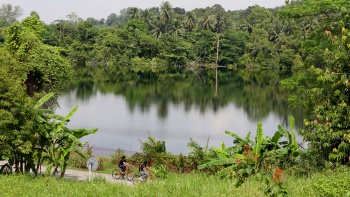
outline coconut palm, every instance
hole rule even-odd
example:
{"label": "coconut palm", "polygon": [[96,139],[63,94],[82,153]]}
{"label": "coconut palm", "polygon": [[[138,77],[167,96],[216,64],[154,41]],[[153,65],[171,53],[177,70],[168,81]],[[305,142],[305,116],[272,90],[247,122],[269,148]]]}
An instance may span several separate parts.
{"label": "coconut palm", "polygon": [[150,10],[151,9],[146,9],[140,12],[140,18],[144,23],[148,24],[149,28],[151,25],[151,23],[153,19],[152,14]]}
{"label": "coconut palm", "polygon": [[152,24],[152,31],[151,29],[152,35],[156,38],[162,37],[161,36],[163,33],[164,21],[159,17],[158,16],[154,22],[154,24]]}
{"label": "coconut palm", "polygon": [[[167,25],[171,20],[174,14],[174,11],[172,7],[168,1],[164,2],[163,2],[160,7],[160,15],[162,19],[165,23]],[[165,25],[165,32],[167,31],[167,27]]]}
{"label": "coconut palm", "polygon": [[129,7],[127,11],[129,19],[135,19],[140,18],[139,15],[139,9],[136,7],[131,7],[130,9]]}
{"label": "coconut palm", "polygon": [[185,27],[190,31],[191,31],[195,28],[196,24],[196,17],[194,13],[192,12],[187,12],[186,14],[186,18],[187,18],[185,23]]}
{"label": "coconut palm", "polygon": [[224,18],[221,13],[217,13],[215,16],[215,26],[214,24],[217,33],[222,33],[224,31],[225,21],[224,23]]}
{"label": "coconut palm", "polygon": [[200,26],[201,30],[212,30],[214,28],[213,21],[213,16],[208,14],[206,14],[200,23]]}
{"label": "coconut palm", "polygon": [[182,20],[180,19],[176,19],[173,23],[171,27],[170,33],[175,36],[178,36],[182,34],[183,27],[182,22]]}

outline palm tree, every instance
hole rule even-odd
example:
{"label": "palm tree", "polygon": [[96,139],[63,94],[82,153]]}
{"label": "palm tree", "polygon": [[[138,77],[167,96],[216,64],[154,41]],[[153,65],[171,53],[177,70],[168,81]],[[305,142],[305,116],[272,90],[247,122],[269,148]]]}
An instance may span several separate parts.
{"label": "palm tree", "polygon": [[[174,12],[173,8],[172,7],[168,1],[164,2],[163,1],[160,7],[160,15],[163,21],[164,21],[166,25],[170,22],[173,16]],[[165,25],[165,32],[167,31],[167,27]]]}
{"label": "palm tree", "polygon": [[135,7],[128,8],[128,12],[127,10],[129,17],[129,19],[135,19],[139,18],[139,9],[136,7]]}
{"label": "palm tree", "polygon": [[183,27],[182,22],[182,20],[180,19],[176,19],[173,23],[171,27],[171,31],[170,33],[175,36],[177,36],[181,35]]}
{"label": "palm tree", "polygon": [[223,30],[225,25],[224,20],[224,19],[221,13],[217,13],[215,17],[215,26],[214,24],[216,31],[216,33],[221,33],[225,30]]}
{"label": "palm tree", "polygon": [[303,36],[303,40],[305,40],[310,34],[311,33],[316,29],[319,27],[319,20],[317,18],[311,17],[305,17],[300,23],[301,28],[302,26]]}
{"label": "palm tree", "polygon": [[187,12],[186,14],[186,18],[187,18],[185,23],[185,27],[190,31],[191,31],[195,28],[196,24],[196,18],[195,14],[191,12]]}
{"label": "palm tree", "polygon": [[148,24],[149,28],[151,26],[152,18],[153,20],[152,14],[150,10],[151,9],[146,9],[142,11],[141,10],[140,16],[141,20],[145,23]]}
{"label": "palm tree", "polygon": [[208,14],[206,14],[200,23],[200,26],[202,30],[212,30],[214,28],[213,23],[213,16]]}
{"label": "palm tree", "polygon": [[153,36],[156,38],[159,38],[163,33],[162,28],[163,30],[164,24],[163,19],[162,21],[160,17],[156,17],[158,18],[154,21],[154,24],[152,24],[152,31],[151,31]]}

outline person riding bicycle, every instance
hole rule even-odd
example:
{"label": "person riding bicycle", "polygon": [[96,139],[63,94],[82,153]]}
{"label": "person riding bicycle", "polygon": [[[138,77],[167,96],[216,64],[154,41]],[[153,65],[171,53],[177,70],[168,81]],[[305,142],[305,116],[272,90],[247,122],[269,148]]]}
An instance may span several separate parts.
{"label": "person riding bicycle", "polygon": [[141,165],[139,169],[141,175],[140,180],[141,181],[147,180],[146,179],[148,176],[148,170],[150,169],[149,164],[147,161],[144,161]]}
{"label": "person riding bicycle", "polygon": [[126,156],[122,156],[121,160],[119,162],[119,166],[124,174],[125,174],[126,170],[126,166],[129,165],[126,160],[125,157]]}

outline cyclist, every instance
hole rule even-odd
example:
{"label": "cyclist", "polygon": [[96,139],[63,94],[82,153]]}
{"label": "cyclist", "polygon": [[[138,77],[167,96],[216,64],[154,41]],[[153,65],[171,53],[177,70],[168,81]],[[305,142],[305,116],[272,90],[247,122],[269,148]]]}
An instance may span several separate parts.
{"label": "cyclist", "polygon": [[150,169],[149,164],[147,161],[144,161],[140,167],[139,169],[141,176],[139,180],[142,181],[146,180],[146,179],[148,176],[148,170]]}
{"label": "cyclist", "polygon": [[119,166],[121,169],[123,173],[124,175],[126,171],[126,166],[129,165],[126,160],[125,157],[126,156],[122,156],[121,160],[119,162]]}

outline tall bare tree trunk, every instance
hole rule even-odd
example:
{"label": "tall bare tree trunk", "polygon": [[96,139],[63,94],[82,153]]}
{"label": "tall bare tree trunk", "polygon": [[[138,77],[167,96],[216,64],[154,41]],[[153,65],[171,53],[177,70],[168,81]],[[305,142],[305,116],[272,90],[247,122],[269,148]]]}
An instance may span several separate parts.
{"label": "tall bare tree trunk", "polygon": [[215,60],[216,68],[216,74],[215,72],[216,80],[215,94],[215,98],[217,96],[218,86],[218,64],[219,48],[219,35],[217,38],[217,45],[216,50],[217,48],[216,53],[216,62]]}

